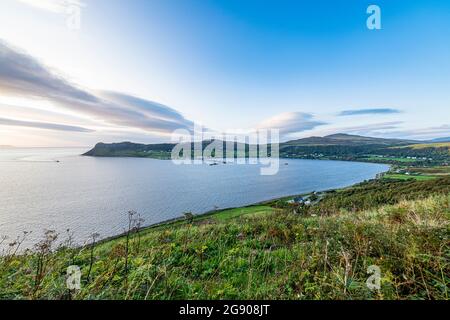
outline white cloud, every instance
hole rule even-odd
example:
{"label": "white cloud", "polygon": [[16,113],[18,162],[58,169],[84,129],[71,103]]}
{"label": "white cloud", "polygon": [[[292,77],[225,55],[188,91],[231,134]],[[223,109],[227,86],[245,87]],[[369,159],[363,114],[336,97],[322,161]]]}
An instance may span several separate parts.
{"label": "white cloud", "polygon": [[17,0],[20,2],[31,6],[40,9],[56,13],[66,13],[67,8],[72,5],[78,6],[82,6],[82,3],[78,0]]}
{"label": "white cloud", "polygon": [[60,124],[44,122],[31,121],[15,120],[17,119],[0,118],[0,125],[19,127],[35,128],[49,130],[63,131],[78,132],[86,133],[90,132],[94,132],[94,130],[82,127],[69,125]]}
{"label": "white cloud", "polygon": [[401,111],[397,109],[391,108],[374,108],[370,109],[362,109],[344,110],[337,115],[342,116],[349,116],[368,115],[377,115],[396,114],[401,113]]}
{"label": "white cloud", "polygon": [[178,129],[192,130],[194,124],[174,109],[148,100],[116,92],[107,92],[99,93],[95,91],[78,87],[47,67],[31,56],[16,49],[0,41],[0,89],[3,93],[38,100],[48,100],[60,108],[79,114],[86,115],[94,120],[121,128],[130,128],[139,129],[150,133],[169,134]]}
{"label": "white cloud", "polygon": [[[73,84],[29,55],[18,50],[0,41],[0,89],[6,94],[36,101],[49,101],[59,109],[57,111],[65,110],[74,115],[89,116],[91,124],[96,121],[99,126],[109,125],[111,130],[142,130],[148,133],[167,135],[178,129],[185,129],[192,131],[194,123],[186,118],[176,110],[167,106],[141,98],[117,92],[99,92],[81,88]],[[325,123],[317,120],[310,114],[299,112],[282,113],[259,124],[255,129],[279,129],[282,136],[312,129]],[[63,123],[59,125],[55,123],[50,124],[41,117],[40,122],[33,119],[21,120],[8,120],[0,121],[0,125],[16,126],[69,131],[85,132],[85,128],[78,123],[74,125]]]}
{"label": "white cloud", "polygon": [[444,123],[444,125],[432,127],[423,128],[419,128],[406,130],[401,130],[382,132],[378,133],[388,137],[412,138],[413,139],[427,140],[437,138],[450,136],[450,125]]}
{"label": "white cloud", "polygon": [[311,130],[326,123],[321,121],[315,120],[313,115],[308,113],[298,112],[287,112],[275,116],[264,121],[260,123],[257,127],[259,129],[276,129],[280,130],[280,135],[285,136],[304,131]]}

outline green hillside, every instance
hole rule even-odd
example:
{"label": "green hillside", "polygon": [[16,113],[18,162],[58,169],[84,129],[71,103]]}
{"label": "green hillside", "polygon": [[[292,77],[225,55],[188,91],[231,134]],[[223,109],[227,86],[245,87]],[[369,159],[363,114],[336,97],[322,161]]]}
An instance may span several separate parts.
{"label": "green hillside", "polygon": [[337,145],[346,146],[377,145],[393,146],[394,145],[405,145],[414,143],[418,143],[418,141],[411,140],[395,139],[387,139],[379,138],[367,137],[356,135],[342,134],[338,134],[330,135],[323,137],[312,137],[294,140],[285,143],[283,146],[328,146]]}

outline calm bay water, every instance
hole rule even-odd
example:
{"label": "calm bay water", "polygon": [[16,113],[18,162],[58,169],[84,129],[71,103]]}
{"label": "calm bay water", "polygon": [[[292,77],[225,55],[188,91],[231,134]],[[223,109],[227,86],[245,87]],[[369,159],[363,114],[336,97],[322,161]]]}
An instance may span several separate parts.
{"label": "calm bay water", "polygon": [[82,244],[94,232],[99,232],[103,238],[123,232],[127,222],[127,211],[133,210],[140,212],[147,225],[182,216],[183,212],[203,213],[218,208],[236,207],[284,196],[343,187],[371,178],[388,169],[386,165],[332,161],[296,160],[281,160],[279,173],[274,176],[261,176],[259,165],[191,165],[177,166],[168,161],[133,158],[95,158],[78,156],[87,150],[79,149],[56,149],[0,149],[0,236],[6,235],[13,239],[24,231],[33,231],[24,246],[28,246],[40,239],[45,229],[52,229],[64,234],[66,229],[73,230],[77,243]]}

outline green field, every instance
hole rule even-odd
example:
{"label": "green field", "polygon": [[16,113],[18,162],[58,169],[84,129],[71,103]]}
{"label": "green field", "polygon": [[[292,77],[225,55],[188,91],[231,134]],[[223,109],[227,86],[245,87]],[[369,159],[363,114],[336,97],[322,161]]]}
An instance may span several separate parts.
{"label": "green field", "polygon": [[417,144],[409,146],[410,147],[414,149],[432,148],[450,148],[450,142],[446,142],[442,143],[438,143],[422,144]]}
{"label": "green field", "polygon": [[385,179],[395,179],[406,180],[413,179],[421,181],[431,180],[442,177],[449,176],[450,174],[450,167],[446,166],[417,167],[397,166],[394,169],[387,173],[382,177]]}
{"label": "green field", "polygon": [[437,176],[429,175],[416,175],[396,174],[390,174],[390,173],[383,176],[384,179],[392,179],[407,180],[412,179],[420,181],[432,180],[437,178]]}
{"label": "green field", "polygon": [[413,159],[404,158],[396,157],[380,157],[372,156],[370,157],[365,158],[362,160],[381,162],[388,160],[386,161],[394,161],[404,163],[410,163],[417,162],[417,160]]}
{"label": "green field", "polygon": [[[211,216],[211,219],[214,219],[214,221],[224,221],[246,215],[248,215],[257,216],[275,212],[273,208],[268,206],[251,206],[249,207],[239,208],[220,211],[216,213]],[[202,219],[201,217],[198,219]]]}
{"label": "green field", "polygon": [[419,173],[432,175],[441,176],[450,175],[450,167],[448,166],[436,166],[432,167],[425,167],[421,168],[416,167],[411,169],[413,171]]}
{"label": "green field", "polygon": [[[193,223],[203,224],[217,222],[221,221],[224,222],[231,219],[248,214],[256,215],[274,212],[274,208],[266,205],[251,205],[253,206],[234,208],[214,211],[200,215],[194,215],[192,219]],[[163,230],[168,229],[182,225],[186,224],[185,219],[181,218],[177,219],[152,226],[141,231],[142,235],[148,232],[153,232],[156,230]]]}

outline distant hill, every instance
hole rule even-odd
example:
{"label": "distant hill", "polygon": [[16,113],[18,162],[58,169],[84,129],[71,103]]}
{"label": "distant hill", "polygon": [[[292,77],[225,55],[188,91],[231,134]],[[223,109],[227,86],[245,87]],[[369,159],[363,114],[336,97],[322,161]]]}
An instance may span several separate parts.
{"label": "distant hill", "polygon": [[423,141],[399,139],[391,139],[368,137],[345,134],[335,134],[323,137],[312,137],[290,141],[280,145],[280,156],[287,158],[322,159],[356,161],[366,161],[383,163],[398,164],[420,165],[443,164],[448,162],[449,156],[447,150],[438,149],[432,144],[425,144],[425,148],[421,149],[411,147],[418,145],[424,145]]}
{"label": "distant hill", "polygon": [[329,135],[324,137],[312,137],[290,141],[281,145],[286,146],[328,146],[332,145],[335,146],[339,145],[348,146],[375,145],[387,145],[385,146],[404,145],[421,143],[421,141],[412,140],[394,139],[389,139],[368,137],[356,135],[343,134],[342,133],[338,134]]}
{"label": "distant hill", "polygon": [[[418,149],[429,148],[446,148],[450,147],[450,142],[435,142],[427,143],[429,142],[425,142],[421,143],[404,146],[405,147]],[[397,148],[402,148],[401,146]]]}
{"label": "distant hill", "polygon": [[[376,145],[393,146],[408,145],[422,143],[421,141],[409,140],[376,138],[345,134],[335,134],[323,137],[312,137],[285,142],[280,144],[280,149],[283,149],[291,147],[310,146],[359,146]],[[132,155],[138,153],[161,152],[171,152],[175,145],[171,143],[159,144],[140,144],[129,142],[122,142],[120,143],[110,143],[112,144],[99,143],[91,150],[85,153],[86,156],[95,156]],[[205,140],[203,143],[203,148],[212,142],[211,140]]]}
{"label": "distant hill", "polygon": [[95,147],[84,154],[85,156],[108,157],[116,157],[120,156],[127,157],[150,156],[150,153],[154,155],[158,153],[163,154],[168,153],[170,154],[175,145],[173,144],[140,144],[129,142],[122,142],[120,143],[113,143],[109,144],[103,143],[98,143]]}
{"label": "distant hill", "polygon": [[[448,147],[436,144],[428,143],[422,141],[399,139],[387,139],[345,134],[336,134],[323,137],[312,137],[285,142],[279,145],[280,158],[305,159],[310,159],[358,161],[365,161],[396,164],[402,164],[406,162],[410,165],[429,165],[446,164],[450,163]],[[89,156],[104,157],[141,157],[159,159],[171,159],[172,151],[175,145],[170,143],[160,144],[138,144],[130,142],[108,144],[100,143],[83,155]],[[249,145],[244,145],[245,153],[238,154],[237,148],[235,143],[235,157],[243,157],[248,156]],[[203,150],[213,141],[208,140],[203,142]],[[214,141],[218,143],[223,143],[223,148],[226,153],[226,143],[222,141]],[[189,149],[188,145],[185,149]]]}
{"label": "distant hill", "polygon": [[[84,156],[109,157],[143,157],[159,159],[171,159],[172,151],[176,145],[172,143],[154,144],[140,144],[129,142],[123,142],[121,143],[113,143],[111,144],[99,143],[92,149],[84,154]],[[202,142],[202,151],[213,142],[220,144],[222,143],[223,150],[226,150],[226,142],[218,140],[206,140]],[[248,145],[239,144],[240,147],[248,151]],[[191,150],[194,150],[194,144],[190,143]],[[237,150],[238,143],[234,143],[234,148]],[[189,142],[184,147],[189,150]]]}
{"label": "distant hill", "polygon": [[441,137],[443,138],[437,138],[429,141],[432,142],[450,142],[450,137]]}

